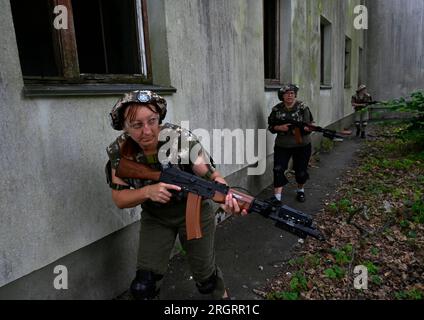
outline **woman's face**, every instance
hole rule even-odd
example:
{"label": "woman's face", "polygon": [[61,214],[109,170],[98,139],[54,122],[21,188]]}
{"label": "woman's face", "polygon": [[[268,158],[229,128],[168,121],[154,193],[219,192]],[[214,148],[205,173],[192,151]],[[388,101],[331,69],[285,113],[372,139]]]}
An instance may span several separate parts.
{"label": "woman's face", "polygon": [[142,149],[153,149],[157,147],[159,133],[160,131],[159,121],[160,117],[158,113],[153,111],[155,109],[153,105],[147,106],[134,104],[136,105],[130,105],[125,111],[124,118],[125,116],[125,131],[130,135],[133,140],[139,144]]}
{"label": "woman's face", "polygon": [[287,91],[287,92],[283,94],[283,100],[285,104],[290,106],[291,105],[295,102],[296,98],[296,95],[294,91]]}

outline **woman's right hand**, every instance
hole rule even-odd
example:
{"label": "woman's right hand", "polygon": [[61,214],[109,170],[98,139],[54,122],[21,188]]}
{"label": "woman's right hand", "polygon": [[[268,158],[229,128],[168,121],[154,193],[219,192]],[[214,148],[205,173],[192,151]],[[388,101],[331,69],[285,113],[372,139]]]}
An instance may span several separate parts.
{"label": "woman's right hand", "polygon": [[285,124],[283,125],[275,126],[274,129],[276,131],[284,132],[288,132],[290,130],[289,128],[289,124]]}
{"label": "woman's right hand", "polygon": [[163,183],[161,183],[163,182],[155,184],[146,186],[147,192],[147,197],[154,202],[165,203],[169,202],[172,196],[172,194],[167,190],[173,190],[180,191],[181,189],[180,187],[175,185]]}

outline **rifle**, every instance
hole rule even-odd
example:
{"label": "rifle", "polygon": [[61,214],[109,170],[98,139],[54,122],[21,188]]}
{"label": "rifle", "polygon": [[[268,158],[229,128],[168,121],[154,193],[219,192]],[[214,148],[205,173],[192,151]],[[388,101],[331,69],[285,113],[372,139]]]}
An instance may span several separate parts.
{"label": "rifle", "polygon": [[310,216],[302,212],[286,206],[274,206],[269,202],[260,200],[231,188],[224,184],[212,181],[208,181],[195,175],[182,171],[176,167],[171,165],[163,167],[163,171],[154,170],[147,166],[124,158],[122,158],[116,171],[116,176],[122,178],[135,178],[151,180],[179,186],[181,189],[179,196],[188,193],[186,213],[186,224],[187,240],[198,239],[202,237],[200,222],[200,212],[202,199],[211,199],[215,202],[220,203],[225,203],[225,197],[230,192],[237,201],[241,210],[246,209],[248,213],[254,212],[276,221],[276,226],[286,230],[302,238],[306,238],[308,235],[320,240],[325,239],[313,225],[313,221]]}
{"label": "rifle", "polygon": [[304,127],[308,127],[311,131],[315,132],[319,132],[323,134],[323,136],[332,140],[336,139],[339,140],[343,141],[344,137],[339,133],[333,130],[327,129],[325,129],[319,126],[317,126],[303,122],[288,119],[286,120],[277,121],[279,122],[273,125],[275,126],[285,124],[289,124],[292,130],[293,129],[294,130],[294,134],[295,138],[297,144],[301,144],[303,141],[302,137],[302,133],[304,129]]}
{"label": "rifle", "polygon": [[371,105],[380,104],[384,102],[375,100],[368,102],[366,102],[362,103],[367,105],[364,107],[354,107],[355,111],[361,111],[361,110],[366,108]]}

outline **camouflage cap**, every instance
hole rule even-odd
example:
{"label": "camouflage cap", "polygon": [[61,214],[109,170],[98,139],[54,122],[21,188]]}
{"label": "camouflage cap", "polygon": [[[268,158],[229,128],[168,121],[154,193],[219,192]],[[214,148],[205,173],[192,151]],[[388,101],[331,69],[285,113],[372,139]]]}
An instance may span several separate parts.
{"label": "camouflage cap", "polygon": [[367,85],[361,84],[363,85],[360,85],[356,91],[358,93],[363,90],[368,88],[365,86]]}
{"label": "camouflage cap", "polygon": [[122,98],[119,99],[112,109],[109,115],[110,119],[111,126],[116,130],[123,130],[123,116],[126,105],[127,107],[130,103],[151,104],[156,107],[156,111],[159,113],[161,122],[165,118],[167,111],[167,104],[166,100],[157,94],[151,91],[147,90],[137,90],[125,94]]}
{"label": "camouflage cap", "polygon": [[278,92],[278,96],[281,101],[283,101],[283,96],[286,92],[290,91],[294,91],[296,95],[299,90],[299,87],[297,85],[293,84],[288,84],[281,87]]}

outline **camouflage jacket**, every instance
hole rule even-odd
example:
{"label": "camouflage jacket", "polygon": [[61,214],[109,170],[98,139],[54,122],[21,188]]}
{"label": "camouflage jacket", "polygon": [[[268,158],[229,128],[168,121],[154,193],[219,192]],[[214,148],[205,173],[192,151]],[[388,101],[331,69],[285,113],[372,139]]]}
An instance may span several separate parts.
{"label": "camouflage jacket", "polygon": [[[106,169],[107,180],[111,188],[119,190],[127,188],[111,183],[111,168],[115,169],[119,166],[119,162],[122,156],[122,151],[123,147],[127,142],[137,146],[136,152],[130,157],[125,158],[150,166],[153,169],[162,170],[161,155],[167,160],[167,164],[171,159],[173,164],[177,165],[182,171],[193,173],[192,167],[193,163],[190,158],[190,154],[194,149],[198,156],[203,153],[205,159],[210,161],[208,165],[209,169],[206,179],[216,170],[213,160],[201,144],[197,137],[188,130],[184,129],[179,126],[165,122],[161,127],[158,146],[158,154],[152,155],[145,155],[143,151],[131,138],[126,132],[117,137],[117,139],[106,148],[109,159]],[[128,184],[130,188],[138,189],[148,185],[157,183],[156,181],[128,178],[123,179]],[[143,209],[147,209],[153,207],[169,206],[184,199],[176,199],[174,196],[170,203],[163,205],[158,203],[154,203],[149,200],[142,204]],[[167,139],[161,141],[162,136]]]}
{"label": "camouflage jacket", "polygon": [[301,101],[297,101],[293,107],[290,110],[285,107],[283,103],[279,103],[278,105],[274,106],[270,115],[268,118],[268,128],[270,132],[277,135],[275,142],[275,145],[279,147],[288,148],[305,146],[311,143],[310,134],[304,134],[302,144],[297,144],[294,136],[293,131],[283,132],[277,132],[274,130],[274,126],[284,123],[284,120],[294,120],[294,121],[310,123],[313,122],[313,117],[311,113],[309,108]]}
{"label": "camouflage jacket", "polygon": [[354,103],[361,104],[368,103],[372,102],[372,98],[370,94],[366,93],[363,97],[361,97],[357,94],[353,96],[352,97],[351,101],[352,105]]}

